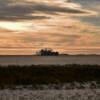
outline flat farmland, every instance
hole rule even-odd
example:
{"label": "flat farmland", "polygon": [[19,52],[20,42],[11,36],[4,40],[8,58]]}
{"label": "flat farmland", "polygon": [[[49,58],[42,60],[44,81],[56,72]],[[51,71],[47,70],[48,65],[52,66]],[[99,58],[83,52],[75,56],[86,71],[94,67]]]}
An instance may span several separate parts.
{"label": "flat farmland", "polygon": [[84,64],[95,65],[97,65],[95,64],[100,65],[100,56],[98,55],[82,55],[84,56],[80,55],[81,56],[77,55],[63,56],[41,56],[25,55],[11,55],[7,56],[0,56],[0,65],[58,65],[73,64],[82,64],[80,65]]}

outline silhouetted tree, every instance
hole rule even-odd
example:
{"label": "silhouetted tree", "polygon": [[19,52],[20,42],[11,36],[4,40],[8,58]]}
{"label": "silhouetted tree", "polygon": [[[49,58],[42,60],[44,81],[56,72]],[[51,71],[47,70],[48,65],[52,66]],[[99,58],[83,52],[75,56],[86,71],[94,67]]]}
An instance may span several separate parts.
{"label": "silhouetted tree", "polygon": [[39,53],[41,56],[58,56],[59,54],[59,52],[55,52],[51,49],[46,49],[48,48],[44,49],[41,49]]}

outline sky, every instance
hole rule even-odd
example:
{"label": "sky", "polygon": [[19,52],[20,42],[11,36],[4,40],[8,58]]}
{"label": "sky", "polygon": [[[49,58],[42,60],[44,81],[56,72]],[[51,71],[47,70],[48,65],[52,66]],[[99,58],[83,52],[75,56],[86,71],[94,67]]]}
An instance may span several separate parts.
{"label": "sky", "polygon": [[28,55],[32,54],[38,50],[42,49],[43,48],[51,48],[58,51],[62,53],[77,54],[100,54],[100,4],[100,0],[0,0],[0,55],[15,55],[17,54]]}

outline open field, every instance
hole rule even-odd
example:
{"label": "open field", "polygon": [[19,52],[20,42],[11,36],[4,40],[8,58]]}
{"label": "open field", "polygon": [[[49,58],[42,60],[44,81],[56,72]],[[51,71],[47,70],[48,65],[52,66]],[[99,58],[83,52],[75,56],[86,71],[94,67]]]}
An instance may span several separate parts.
{"label": "open field", "polygon": [[73,64],[75,65],[62,65],[64,66],[56,65],[49,65],[47,66],[43,65],[39,65],[23,66],[19,66],[9,65],[8,67],[2,66],[0,68],[0,86],[1,88],[6,86],[23,85],[31,85],[35,86],[39,84],[39,85],[48,84],[46,85],[51,84],[61,84],[59,85],[64,84],[69,82],[73,83],[71,82],[78,82],[82,84],[82,83],[87,82],[95,81],[97,85],[98,84],[100,83],[100,66],[98,65],[79,65]]}
{"label": "open field", "polygon": [[92,65],[96,64],[100,65],[100,56],[98,55],[74,55],[70,56],[72,55],[68,56],[40,56],[28,55],[24,56],[26,55],[19,55],[21,56],[17,55],[12,55],[7,56],[0,56],[0,65],[33,65],[31,64],[36,65],[42,64],[45,65],[55,65],[60,64],[58,65],[73,64],[82,64],[80,65],[84,64],[88,64]]}
{"label": "open field", "polygon": [[81,90],[83,89],[77,90],[79,89],[69,90],[59,90],[61,91],[57,90],[42,90],[44,91],[38,90],[34,90],[36,91],[24,89],[22,90],[9,90],[5,89],[7,90],[1,90],[0,93],[0,100],[100,100],[100,89],[89,89]]}
{"label": "open field", "polygon": [[13,66],[15,65],[4,66],[0,66],[0,100],[100,100],[100,65],[78,65],[75,64],[71,65],[50,65],[46,66],[42,65],[18,66],[19,65]]}

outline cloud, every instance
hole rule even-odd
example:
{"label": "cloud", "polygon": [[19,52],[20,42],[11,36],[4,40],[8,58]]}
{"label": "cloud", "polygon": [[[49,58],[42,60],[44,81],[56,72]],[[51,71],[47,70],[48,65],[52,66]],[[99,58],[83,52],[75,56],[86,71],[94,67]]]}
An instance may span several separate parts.
{"label": "cloud", "polygon": [[[78,19],[75,18],[75,16],[91,16],[92,12],[91,10],[83,9],[80,4],[66,2],[66,0],[18,0],[1,0],[0,3],[0,45],[1,49],[5,49],[5,53],[9,49],[14,49],[8,52],[8,53],[12,53],[12,51],[17,52],[18,49],[22,50],[21,52],[27,49],[29,50],[24,52],[26,53],[32,52],[32,50],[34,50],[39,49],[47,47],[51,48],[56,49],[63,52],[69,50],[69,52],[73,52],[73,50],[75,50],[79,52],[79,48],[81,50],[84,48],[88,48],[92,47],[97,49],[98,47],[99,49],[99,41],[100,37],[99,32],[100,34],[100,29],[90,24],[82,22]],[[67,49],[70,48],[72,49]]]}
{"label": "cloud", "polygon": [[[38,16],[38,12],[39,13],[52,15],[55,14],[53,15],[57,14],[59,15],[60,13],[71,14],[86,14],[90,13],[86,10],[84,10],[80,8],[77,9],[69,6],[69,8],[67,4],[67,6],[54,5],[50,5],[48,0],[48,3],[45,3],[38,0],[38,2],[37,2],[34,0],[33,2],[29,2],[24,0],[21,2],[20,0],[17,2],[15,1],[14,3],[13,0],[2,0],[4,1],[0,1],[0,20],[27,20],[46,19],[49,17],[47,16]],[[36,16],[32,15],[33,14],[37,14]],[[67,2],[62,3],[65,5],[66,3]],[[50,2],[53,3],[55,4],[55,2]],[[58,2],[56,0],[54,1]]]}

